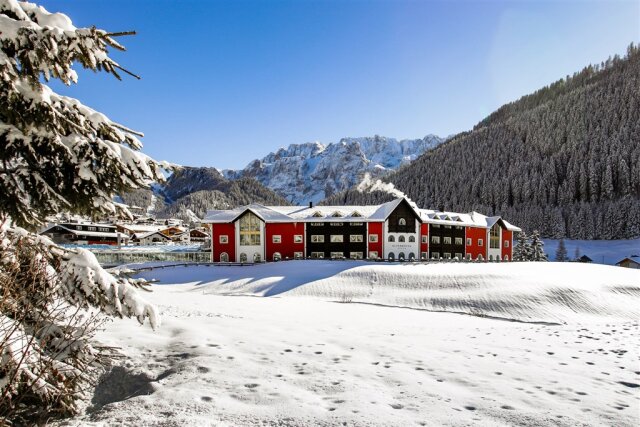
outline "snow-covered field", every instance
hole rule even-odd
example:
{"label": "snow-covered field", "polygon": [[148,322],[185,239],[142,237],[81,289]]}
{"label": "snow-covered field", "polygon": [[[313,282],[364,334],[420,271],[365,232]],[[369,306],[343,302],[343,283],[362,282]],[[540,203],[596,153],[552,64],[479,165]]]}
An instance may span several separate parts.
{"label": "snow-covered field", "polygon": [[300,261],[241,267],[181,267],[145,272],[145,277],[161,280],[148,297],[160,307],[164,325],[156,332],[128,321],[113,321],[98,338],[106,344],[122,347],[127,357],[105,377],[95,394],[88,414],[76,420],[79,425],[91,422],[113,425],[407,425],[638,425],[640,421],[640,367],[639,362],[640,272],[608,266],[561,263],[455,264],[429,265],[375,264],[358,262]]}

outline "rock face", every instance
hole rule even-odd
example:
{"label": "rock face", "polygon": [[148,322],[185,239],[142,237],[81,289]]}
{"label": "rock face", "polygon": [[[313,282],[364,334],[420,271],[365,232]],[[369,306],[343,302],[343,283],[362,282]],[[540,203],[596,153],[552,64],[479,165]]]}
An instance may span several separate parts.
{"label": "rock face", "polygon": [[446,139],[433,135],[429,135],[421,139],[399,140],[379,136],[358,138],[343,138],[339,142],[326,145],[316,142],[301,144],[294,144],[271,153],[262,159],[253,161],[242,170],[223,170],[224,176],[229,179],[252,178],[281,195],[294,204],[316,203],[334,194],[347,189],[360,182],[364,173],[368,172],[373,176],[381,175],[413,160],[426,151],[442,143]]}

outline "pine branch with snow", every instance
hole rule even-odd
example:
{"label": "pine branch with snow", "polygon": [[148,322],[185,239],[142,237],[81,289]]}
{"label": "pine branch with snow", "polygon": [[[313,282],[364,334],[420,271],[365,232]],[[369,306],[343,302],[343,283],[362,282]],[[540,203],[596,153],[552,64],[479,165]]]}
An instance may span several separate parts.
{"label": "pine branch with snow", "polygon": [[78,400],[91,382],[93,373],[105,360],[106,355],[91,344],[93,333],[106,314],[113,317],[135,317],[141,323],[148,319],[154,329],[160,322],[156,310],[140,294],[141,282],[113,276],[102,269],[91,252],[79,249],[71,250],[58,247],[48,239],[26,231],[43,223],[45,216],[63,211],[95,217],[110,214],[130,215],[125,206],[112,202],[114,194],[146,187],[152,182],[164,180],[163,169],[175,169],[173,165],[155,161],[141,152],[140,134],[73,99],[57,94],[42,82],[57,79],[68,85],[78,83],[73,63],[94,71],[104,71],[120,79],[123,72],[135,76],[108,56],[108,49],[125,50],[114,38],[131,33],[111,33],[95,28],[76,28],[65,14],[48,12],[32,3],[0,0],[0,186],[0,348],[0,421],[37,422],[43,417],[72,414],[78,410]]}

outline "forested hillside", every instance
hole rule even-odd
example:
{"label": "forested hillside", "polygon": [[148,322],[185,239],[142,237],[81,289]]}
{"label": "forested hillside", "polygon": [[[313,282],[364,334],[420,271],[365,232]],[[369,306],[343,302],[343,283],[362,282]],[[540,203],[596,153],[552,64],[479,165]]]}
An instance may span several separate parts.
{"label": "forested hillside", "polygon": [[231,208],[252,203],[259,203],[267,205],[285,205],[289,204],[285,199],[253,179],[243,178],[236,180],[229,180],[223,177],[216,168],[198,168],[186,167],[172,174],[164,186],[158,186],[153,190],[139,190],[121,195],[122,200],[127,204],[144,208],[159,218],[166,218],[170,217],[179,218],[192,222],[204,217],[206,210]]}
{"label": "forested hillside", "polygon": [[[583,239],[630,238],[640,236],[640,50],[631,44],[625,58],[614,57],[601,64],[587,67],[580,72],[502,107],[482,121],[471,131],[459,134],[384,179],[406,193],[421,206],[457,211],[475,210],[489,214],[499,214],[528,230],[539,229],[544,236]],[[377,193],[365,194],[350,190],[328,199],[326,203],[356,203],[387,200],[389,196]]]}

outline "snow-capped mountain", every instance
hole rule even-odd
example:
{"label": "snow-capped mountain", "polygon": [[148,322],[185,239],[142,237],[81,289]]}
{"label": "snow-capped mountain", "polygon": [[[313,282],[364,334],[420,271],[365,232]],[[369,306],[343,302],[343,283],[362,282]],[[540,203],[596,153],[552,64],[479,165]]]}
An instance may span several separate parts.
{"label": "snow-capped mountain", "polygon": [[336,193],[351,187],[359,182],[366,171],[376,177],[413,160],[426,151],[442,143],[446,139],[433,135],[429,135],[421,139],[399,140],[377,136],[372,137],[352,138],[343,138],[339,142],[326,145],[316,142],[300,144],[292,144],[268,155],[262,159],[255,160],[242,170],[223,170],[224,176],[229,179],[248,177],[253,178],[267,187],[282,195],[294,204],[305,204],[309,202],[318,202]]}

